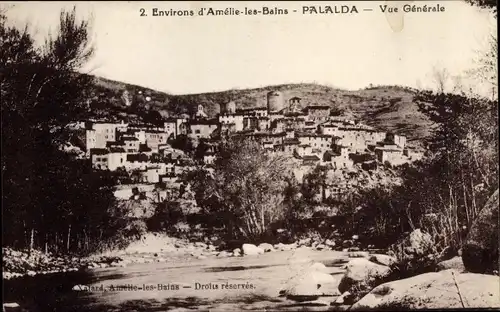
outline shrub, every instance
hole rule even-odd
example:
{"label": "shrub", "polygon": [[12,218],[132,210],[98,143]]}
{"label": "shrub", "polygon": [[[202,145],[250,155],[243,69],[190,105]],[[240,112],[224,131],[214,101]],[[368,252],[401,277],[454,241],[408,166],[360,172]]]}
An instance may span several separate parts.
{"label": "shrub", "polygon": [[438,262],[440,261],[439,253],[436,247],[435,242],[431,235],[419,230],[417,230],[390,247],[389,255],[396,257],[396,261],[391,264],[391,272],[387,279],[389,281],[406,278],[425,273],[436,271]]}
{"label": "shrub", "polygon": [[162,203],[157,204],[155,212],[153,216],[147,220],[147,226],[149,230],[154,231],[174,231],[175,233],[174,225],[180,222],[185,222],[186,218],[182,210],[181,204],[177,201],[167,201]]}

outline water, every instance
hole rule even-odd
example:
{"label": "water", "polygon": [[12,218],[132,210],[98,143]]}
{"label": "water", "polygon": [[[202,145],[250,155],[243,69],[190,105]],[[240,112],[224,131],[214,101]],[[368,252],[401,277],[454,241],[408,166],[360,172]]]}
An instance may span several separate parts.
{"label": "water", "polygon": [[[331,269],[330,274],[340,274],[344,255],[334,251],[321,251],[304,250],[298,251],[274,252],[256,256],[221,258],[210,258],[202,260],[187,260],[183,262],[138,264],[123,268],[111,268],[37,276],[29,278],[21,278],[4,282],[4,302],[17,302],[28,311],[156,311],[194,309],[205,310],[224,310],[231,311],[244,309],[257,310],[295,310],[299,304],[279,296],[279,291],[285,287],[288,280],[306,266],[314,262],[321,262]],[[74,285],[84,285],[97,288],[93,291],[72,291]],[[325,310],[331,307],[313,304],[307,304],[311,310]],[[123,287],[117,291],[117,285]]]}

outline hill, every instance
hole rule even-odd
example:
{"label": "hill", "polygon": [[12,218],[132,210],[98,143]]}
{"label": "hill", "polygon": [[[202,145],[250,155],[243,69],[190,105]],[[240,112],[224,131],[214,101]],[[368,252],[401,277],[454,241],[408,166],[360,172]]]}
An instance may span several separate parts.
{"label": "hill", "polygon": [[286,101],[294,96],[302,99],[301,106],[305,107],[309,105],[326,105],[344,115],[360,120],[364,123],[385,131],[393,131],[407,136],[409,141],[419,142],[428,135],[431,124],[427,117],[418,111],[418,107],[413,99],[417,91],[410,88],[395,86],[379,86],[353,91],[339,89],[310,83],[277,85],[251,89],[232,90],[217,92],[183,95],[173,95],[138,86],[96,77],[96,91],[94,95],[92,111],[100,115],[106,115],[118,118],[139,119],[152,110],[159,112],[163,117],[182,114],[192,114],[199,104],[203,105],[208,115],[212,117],[217,115],[220,111],[220,104],[230,101],[234,101],[237,108],[245,108],[265,106],[267,92],[274,90],[282,92]]}

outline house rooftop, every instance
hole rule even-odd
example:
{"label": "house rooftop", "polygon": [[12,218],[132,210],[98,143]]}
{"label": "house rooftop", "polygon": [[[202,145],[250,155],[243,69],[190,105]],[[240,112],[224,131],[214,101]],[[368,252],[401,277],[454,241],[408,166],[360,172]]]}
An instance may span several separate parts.
{"label": "house rooftop", "polygon": [[386,152],[395,152],[402,153],[402,149],[392,148],[382,147],[378,147],[374,150],[376,151],[378,150]]}
{"label": "house rooftop", "polygon": [[128,127],[131,128],[149,128],[154,127],[154,126],[150,124],[140,123],[136,123],[134,124],[129,124]]}
{"label": "house rooftop", "polygon": [[306,112],[308,110],[329,110],[330,108],[330,106],[322,105],[310,105],[305,108]]}
{"label": "house rooftop", "polygon": [[256,119],[261,120],[269,120],[269,117],[267,116],[261,116],[257,115],[255,116],[246,116],[246,118]]}
{"label": "house rooftop", "polygon": [[196,119],[198,120],[194,120],[188,121],[189,126],[190,125],[218,125],[218,121],[217,120],[203,119]]}
{"label": "house rooftop", "polygon": [[333,157],[337,157],[342,155],[339,153],[337,153],[333,151],[327,151],[324,153],[328,156]]}
{"label": "house rooftop", "polygon": [[283,144],[286,145],[299,145],[300,143],[300,141],[298,139],[294,138],[285,138]]}
{"label": "house rooftop", "polygon": [[247,108],[244,108],[236,109],[236,112],[249,112],[259,110],[266,110],[267,112],[267,107],[263,106],[259,107]]}
{"label": "house rooftop", "polygon": [[337,129],[345,131],[358,131],[374,133],[377,132],[376,130],[367,128],[353,127],[340,127]]}
{"label": "house rooftop", "polygon": [[296,136],[299,137],[318,137],[325,138],[340,139],[340,137],[324,134],[311,133],[301,132],[300,133],[296,133]]}
{"label": "house rooftop", "polygon": [[126,151],[123,148],[119,147],[111,147],[110,150],[111,153],[123,153]]}
{"label": "house rooftop", "polygon": [[306,155],[301,158],[305,161],[318,161],[321,159],[316,155]]}
{"label": "house rooftop", "polygon": [[175,178],[178,176],[174,173],[168,173],[160,175],[159,176],[160,180],[162,178]]}
{"label": "house rooftop", "polygon": [[139,153],[141,154],[128,154],[127,157],[127,161],[135,161],[144,162],[149,161],[149,156],[145,154]]}
{"label": "house rooftop", "polygon": [[124,141],[137,141],[139,140],[135,137],[131,136],[123,136],[121,139]]}
{"label": "house rooftop", "polygon": [[269,112],[269,115],[274,115],[278,116],[279,115],[283,115],[283,111],[286,109],[283,109],[279,111]]}
{"label": "house rooftop", "polygon": [[304,116],[304,114],[300,112],[288,112],[283,115],[286,117],[293,117]]}
{"label": "house rooftop", "polygon": [[176,123],[178,119],[184,119],[186,118],[176,117],[167,117],[169,118],[165,118],[164,121],[166,123]]}
{"label": "house rooftop", "polygon": [[286,135],[286,133],[284,132],[277,133],[261,132],[258,132],[250,134],[251,135],[259,137],[281,137]]}
{"label": "house rooftop", "polygon": [[110,147],[117,146],[122,146],[126,144],[122,141],[109,141],[107,142],[106,143],[106,147]]}
{"label": "house rooftop", "polygon": [[340,125],[328,124],[322,124],[321,127],[326,128],[338,128],[339,126]]}
{"label": "house rooftop", "polygon": [[109,153],[108,149],[100,148],[94,148],[90,149],[90,154],[93,155],[104,155]]}

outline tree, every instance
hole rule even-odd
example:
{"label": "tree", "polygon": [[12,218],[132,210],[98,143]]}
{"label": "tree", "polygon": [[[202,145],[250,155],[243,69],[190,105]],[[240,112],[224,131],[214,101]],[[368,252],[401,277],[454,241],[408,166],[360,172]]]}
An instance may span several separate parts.
{"label": "tree", "polygon": [[169,142],[168,142],[174,149],[178,149],[183,151],[184,152],[189,155],[193,154],[196,148],[194,139],[186,135],[181,134]]}
{"label": "tree", "polygon": [[[485,82],[490,84],[492,89],[491,98],[492,99],[498,98],[498,41],[496,29],[490,34],[487,50],[478,52],[478,67],[471,70],[470,69],[469,74],[481,82]],[[470,5],[481,7],[479,8],[492,10],[494,19],[497,19],[497,0],[466,0]]]}
{"label": "tree", "polygon": [[154,124],[152,125],[163,127],[163,122],[164,122],[163,118],[159,112],[155,110],[149,109],[142,113],[142,117],[144,122]]}
{"label": "tree", "polygon": [[[319,166],[316,166],[313,170],[304,176],[302,185],[301,186],[301,192],[304,199],[308,205],[316,204],[325,200],[326,179],[327,179],[326,173],[327,171]],[[322,195],[318,201],[318,194]]]}
{"label": "tree", "polygon": [[287,157],[269,154],[264,151],[258,143],[233,138],[221,146],[219,158],[216,162],[213,175],[205,171],[193,174],[191,181],[197,202],[206,210],[213,214],[217,214],[225,225],[228,234],[253,240],[260,240],[268,234],[273,223],[281,221],[285,218],[292,207],[287,199],[289,195],[289,189],[295,184],[292,172],[292,165]]}
{"label": "tree", "polygon": [[194,159],[198,161],[203,162],[205,156],[210,147],[206,142],[206,140],[202,139],[201,139],[194,152]]}
{"label": "tree", "polygon": [[445,92],[450,78],[450,75],[448,71],[444,68],[440,68],[434,67],[433,70],[432,75],[433,79],[436,84],[438,93],[442,93]]}
{"label": "tree", "polygon": [[497,1],[495,0],[467,0],[465,1],[472,5],[477,6],[484,8],[488,8],[493,9],[493,11],[496,15],[497,9]]}
{"label": "tree", "polygon": [[2,127],[2,171],[5,244],[17,247],[44,247],[57,251],[89,251],[97,246],[94,242],[105,241],[117,232],[109,226],[112,216],[110,211],[114,204],[112,185],[116,182],[110,175],[99,176],[91,172],[90,165],[60,150],[59,146],[67,137],[65,124],[88,116],[86,102],[93,86],[93,77],[77,72],[90,58],[94,50],[90,38],[88,21],[77,21],[75,8],[69,12],[61,12],[58,31],[53,37],[49,35],[41,47],[36,46],[27,28],[22,30],[9,26],[5,15],[0,15],[0,72]]}

